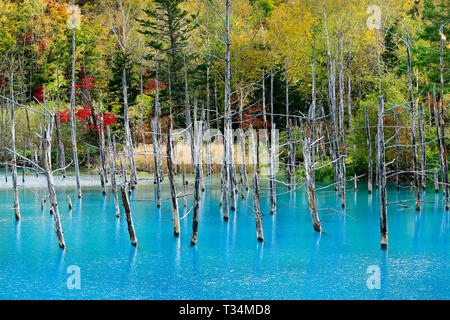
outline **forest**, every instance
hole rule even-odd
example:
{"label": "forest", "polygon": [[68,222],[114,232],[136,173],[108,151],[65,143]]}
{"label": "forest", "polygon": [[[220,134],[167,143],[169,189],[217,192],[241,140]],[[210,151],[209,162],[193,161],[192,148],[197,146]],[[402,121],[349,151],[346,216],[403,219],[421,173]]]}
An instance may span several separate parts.
{"label": "forest", "polygon": [[[128,196],[141,180],[153,180],[157,205],[161,207],[161,183],[168,180],[174,235],[180,235],[178,200],[192,197],[192,225],[191,244],[197,243],[200,200],[207,177],[217,173],[220,179],[220,202],[223,218],[227,222],[239,199],[249,188],[253,195],[252,211],[255,217],[258,241],[264,241],[260,197],[269,197],[271,214],[277,211],[277,195],[306,188],[308,207],[314,231],[322,231],[315,194],[325,188],[338,193],[342,209],[346,207],[346,189],[358,189],[358,181],[367,182],[368,193],[379,189],[381,247],[387,247],[387,205],[412,203],[419,212],[424,202],[422,194],[428,184],[444,194],[445,209],[449,210],[448,167],[448,109],[449,10],[447,1],[433,0],[328,0],[146,0],[57,1],[53,0],[3,0],[0,9],[0,38],[1,158],[7,182],[10,170],[14,195],[14,212],[17,220],[21,218],[18,182],[26,176],[42,174],[47,178],[49,203],[60,248],[65,248],[58,203],[54,181],[55,177],[76,176],[77,198],[82,198],[83,174],[98,173],[103,195],[111,185],[117,217],[124,206],[132,245],[137,243]],[[387,203],[387,183],[412,188],[413,199]],[[188,191],[187,174],[194,174],[193,192]]]}

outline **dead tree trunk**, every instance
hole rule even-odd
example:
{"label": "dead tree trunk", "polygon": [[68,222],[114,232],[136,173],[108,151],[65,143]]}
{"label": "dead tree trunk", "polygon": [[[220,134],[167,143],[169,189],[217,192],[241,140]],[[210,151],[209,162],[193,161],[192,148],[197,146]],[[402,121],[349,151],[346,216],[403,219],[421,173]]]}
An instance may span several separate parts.
{"label": "dead tree trunk", "polygon": [[250,124],[251,140],[251,150],[253,166],[253,178],[254,200],[254,207],[257,239],[260,243],[264,241],[263,229],[261,213],[260,208],[259,181],[259,177],[257,169],[257,163],[256,159],[257,149],[257,144],[258,142],[256,138],[256,134],[253,128]]}
{"label": "dead tree trunk", "polygon": [[129,235],[130,237],[131,243],[133,246],[137,246],[137,239],[133,222],[132,215],[129,203],[125,185],[122,185],[121,187],[122,201],[124,209],[126,215],[126,219],[128,228]]}
{"label": "dead tree trunk", "polygon": [[127,155],[127,151],[125,145],[123,146],[123,150],[120,158],[121,162],[121,166],[122,178],[125,180],[123,181],[126,185],[128,183],[127,174]]}
{"label": "dead tree trunk", "polygon": [[[196,245],[198,236],[199,209],[200,195],[200,167],[202,164],[202,142],[201,144],[202,136],[200,133],[200,128],[195,128],[194,132],[196,137],[192,136],[192,141],[194,145],[194,169],[195,173],[194,192],[193,215],[192,229],[191,240],[191,245]],[[194,126],[202,125],[195,121]]]}
{"label": "dead tree trunk", "polygon": [[242,112],[243,108],[243,101],[242,88],[240,92],[241,100],[241,105],[239,114],[240,118],[240,128],[241,130],[240,135],[240,139],[241,159],[242,162],[241,167],[241,171],[243,175],[243,182],[245,186],[246,190],[248,190],[248,178],[246,164],[246,160],[245,153],[246,155],[245,144],[245,134],[243,131],[243,116]]}
{"label": "dead tree trunk", "polygon": [[436,100],[436,87],[434,84],[433,91],[434,114],[435,120],[436,130],[439,150],[440,162],[442,178],[442,186],[444,193],[445,208],[448,209],[448,181],[447,160],[446,154],[445,139],[441,136],[446,133],[441,127],[444,122],[443,117],[443,113],[439,110],[439,106]]}
{"label": "dead tree trunk", "polygon": [[[63,178],[65,178],[66,173],[65,170],[65,155],[63,142],[62,142],[60,130],[61,130],[60,107],[60,94],[59,71],[59,52],[58,31],[57,27],[56,36],[56,44],[57,66],[57,75],[56,73],[57,81],[57,110],[58,114],[56,118],[56,132],[58,151],[59,160],[59,164]],[[31,145],[31,135],[29,138],[30,145],[30,149],[32,152]],[[28,112],[27,114],[27,122],[28,120]],[[29,126],[29,121],[28,124]]]}
{"label": "dead tree trunk", "polygon": [[[232,138],[232,122],[231,99],[231,66],[230,47],[231,43],[230,32],[230,13],[231,7],[230,0],[225,0],[225,59],[224,57],[225,64],[224,91],[225,116],[224,120],[225,126],[225,139],[224,144],[226,145],[225,164],[225,170],[227,170],[227,179],[223,183],[229,184],[230,206],[230,210],[236,210],[236,202],[234,169],[233,144],[231,140]],[[224,195],[227,196],[228,192]]]}
{"label": "dead tree trunk", "polygon": [[99,133],[100,157],[101,165],[103,173],[103,178],[105,183],[108,183],[107,172],[106,154],[106,150],[104,132],[103,115],[101,112],[101,101],[100,86],[99,84],[98,99],[98,107],[99,125],[99,129],[98,127]]}
{"label": "dead tree trunk", "polygon": [[155,108],[156,126],[157,150],[158,166],[159,174],[158,174],[160,181],[163,181],[164,174],[162,157],[161,156],[162,152],[161,135],[161,108],[159,98],[159,79],[158,75],[159,73],[159,69],[158,54],[156,54],[155,61]]}
{"label": "dead tree trunk", "polygon": [[187,205],[187,197],[186,199],[187,192],[187,184],[185,174],[185,170],[183,167],[182,174],[183,191],[183,200],[184,206],[186,209]]}
{"label": "dead tree trunk", "polygon": [[384,116],[384,97],[380,95],[379,100],[378,116],[377,153],[377,163],[379,179],[379,184],[380,218],[381,248],[387,248],[388,244],[387,210],[386,178],[385,159],[384,132],[384,126],[383,122]]}
{"label": "dead tree trunk", "polygon": [[291,162],[292,170],[292,178],[291,182],[293,187],[291,190],[296,190],[296,164],[297,144],[297,121],[294,117],[294,140],[292,154]]}
{"label": "dead tree trunk", "polygon": [[418,119],[419,137],[421,152],[421,186],[424,191],[426,187],[426,158],[425,139],[425,134],[424,121],[425,123],[424,113],[422,113],[423,107],[421,108],[420,103],[418,106]]}
{"label": "dead tree trunk", "polygon": [[72,202],[70,196],[71,195],[67,195],[67,198],[69,210],[72,210],[73,205],[72,207]]}
{"label": "dead tree trunk", "polygon": [[270,116],[271,120],[270,133],[271,142],[270,140],[269,159],[269,171],[270,205],[270,214],[274,214],[276,209],[276,190],[274,161],[275,151],[276,153],[275,146],[275,134],[274,111],[274,99],[273,95],[274,91],[273,66],[273,60],[271,56],[271,66],[270,89],[270,103],[271,111]]}
{"label": "dead tree trunk", "polygon": [[70,120],[71,134],[73,154],[73,158],[75,170],[77,190],[77,194],[78,198],[82,198],[81,188],[79,167],[77,145],[77,140],[75,118],[75,61],[76,57],[75,46],[75,9],[74,0],[72,2],[72,73],[71,88],[70,111]]}
{"label": "dead tree trunk", "polygon": [[397,190],[400,189],[400,175],[399,177],[400,169],[400,138],[399,134],[398,117],[397,110],[398,109],[394,108],[394,121],[396,140],[396,186]]}
{"label": "dead tree trunk", "polygon": [[47,178],[48,189],[49,195],[49,202],[51,209],[53,213],[53,217],[55,225],[55,229],[58,241],[59,247],[63,249],[65,248],[65,243],[61,224],[57,199],[55,190],[54,185],[54,181],[51,163],[51,146],[53,125],[54,113],[52,112],[49,117],[48,127],[44,134],[44,166]]}
{"label": "dead tree trunk", "polygon": [[[172,63],[168,62],[168,84],[169,102],[168,100],[169,106],[169,118],[171,122],[172,126],[173,124],[173,115],[172,94],[172,81],[171,70],[170,66],[171,64]],[[174,140],[172,147],[172,152],[173,152],[172,156],[173,160],[174,172],[176,174],[178,173],[177,156],[177,144]]]}
{"label": "dead tree trunk", "polygon": [[[198,105],[197,90],[195,90],[194,97],[194,114],[193,112],[194,118],[194,122],[196,122],[197,121],[198,109],[197,110]],[[200,185],[201,191],[205,191],[206,187],[205,186],[204,175],[203,170],[203,166],[200,166]],[[204,114],[204,110],[202,107],[201,118],[200,116],[201,122],[201,126],[200,124],[197,128],[201,131],[195,134],[200,134],[203,138],[203,124],[205,113]],[[200,145],[200,148],[202,148],[202,145]]]}
{"label": "dead tree trunk", "polygon": [[105,183],[107,182],[106,163],[105,165],[106,160],[105,153],[104,154],[105,146],[105,142],[103,128],[103,117],[100,113],[100,109],[99,107],[100,122],[99,127],[100,135],[99,133],[100,145],[100,156],[101,166],[99,170],[99,173],[102,190],[102,194],[106,196],[106,192]]}
{"label": "dead tree trunk", "polygon": [[449,210],[450,206],[449,201],[449,192],[448,177],[447,154],[447,149],[445,135],[445,124],[444,101],[444,58],[443,54],[444,46],[444,42],[445,38],[443,28],[443,24],[441,24],[440,29],[441,38],[440,41],[440,121],[440,125],[441,135],[443,154],[443,181],[445,204],[445,209]]}
{"label": "dead tree trunk", "polygon": [[[22,183],[25,183],[25,176],[26,162],[22,161]],[[23,153],[25,156],[26,154],[26,141],[24,137]]]}
{"label": "dead tree trunk", "polygon": [[341,140],[341,154],[342,158],[340,160],[340,171],[339,169],[340,177],[340,188],[339,188],[341,199],[341,204],[342,208],[345,208],[345,204],[346,202],[345,198],[346,180],[346,169],[345,165],[346,151],[346,143],[344,121],[344,88],[343,63],[342,60],[340,64],[339,79],[339,93],[340,97],[339,110],[339,124]]}
{"label": "dead tree trunk", "polygon": [[269,165],[270,175],[269,179],[270,185],[270,212],[271,214],[275,213],[276,209],[276,204],[277,200],[276,193],[275,168],[275,163],[276,143],[276,126],[274,122],[272,124],[271,130],[271,134],[270,157],[270,161]]}
{"label": "dead tree trunk", "polygon": [[[289,70],[288,57],[286,57],[285,70],[286,74],[285,85],[286,113],[286,128],[287,150],[288,150],[286,167],[287,179],[288,189],[292,190],[292,172],[293,168],[291,164],[292,156],[292,142],[290,122],[289,115]],[[314,63],[315,62],[313,59],[313,75],[315,66]]]}
{"label": "dead tree trunk", "polygon": [[153,152],[154,164],[155,168],[154,169],[156,193],[157,203],[157,208],[160,208],[161,206],[160,187],[159,168],[157,144],[158,144],[157,139],[157,129],[156,118],[152,118],[152,128],[153,148]]}
{"label": "dead tree trunk", "polygon": [[10,126],[11,132],[11,143],[12,157],[11,161],[12,181],[14,192],[14,212],[16,220],[20,220],[20,209],[18,192],[17,179],[17,163],[15,143],[15,105],[14,101],[13,78],[13,73],[11,70],[10,75],[10,84],[11,106]]}
{"label": "dead tree trunk", "polygon": [[438,174],[438,170],[436,167],[434,170],[434,176],[435,192],[438,193],[439,191],[439,183]]}
{"label": "dead tree trunk", "polygon": [[[379,169],[378,165],[375,165],[376,176],[375,179],[376,188],[380,187],[379,186]],[[376,133],[375,136],[375,150],[376,158],[378,153],[378,148],[379,146],[377,142],[378,140],[378,133]]]}
{"label": "dead tree trunk", "polygon": [[168,175],[170,186],[171,197],[172,203],[172,211],[173,227],[173,231],[175,236],[179,236],[180,232],[179,216],[178,209],[178,205],[176,189],[175,181],[174,176],[174,171],[172,159],[171,140],[171,122],[169,118],[168,130],[167,135],[167,151],[166,149],[167,157],[167,165]]}
{"label": "dead tree trunk", "polygon": [[303,150],[305,172],[305,176],[307,189],[309,209],[313,225],[314,230],[318,232],[322,232],[320,221],[318,215],[318,210],[316,205],[315,192],[315,185],[313,175],[313,164],[311,160],[311,153],[312,143],[311,139],[312,135],[311,132],[313,119],[315,118],[315,110],[311,104],[308,114],[308,117],[306,127],[306,131],[303,137],[304,139],[302,144]]}
{"label": "dead tree trunk", "polygon": [[[210,127],[210,72],[210,58],[209,56],[207,57],[206,76],[206,116],[205,131],[209,131]],[[206,157],[206,176],[207,176],[211,175],[212,171],[212,165],[211,161],[212,157],[211,150],[211,146],[210,139],[207,139],[205,147]],[[209,46],[209,37],[207,37],[207,46]]]}
{"label": "dead tree trunk", "polygon": [[86,148],[87,159],[88,171],[89,173],[91,169],[90,153],[90,148],[88,145]]}
{"label": "dead tree trunk", "polygon": [[[25,112],[27,124],[28,136],[28,141],[30,150],[30,154],[32,158],[33,152],[32,137],[30,123],[29,118],[28,109],[25,109]],[[63,179],[65,176],[65,170],[62,170],[63,174]],[[37,172],[38,172],[37,168],[33,167],[36,173]]]}
{"label": "dead tree trunk", "polygon": [[340,154],[338,144],[338,139],[339,135],[338,133],[336,116],[337,112],[336,108],[335,71],[335,62],[331,60],[330,54],[328,57],[328,72],[329,94],[329,102],[331,122],[331,126],[332,132],[330,141],[331,145],[332,153],[332,159],[334,170],[335,190],[340,189]]}
{"label": "dead tree trunk", "polygon": [[100,168],[99,171],[100,180],[101,184],[102,192],[103,195],[106,195],[105,181],[104,178],[106,174],[103,169],[104,168]]}
{"label": "dead tree trunk", "polygon": [[416,142],[415,127],[415,117],[414,102],[413,91],[411,70],[410,51],[410,43],[408,31],[406,31],[406,41],[407,57],[408,77],[409,99],[410,110],[411,124],[411,141],[413,153],[413,162],[414,182],[416,198],[416,210],[420,212],[420,192],[418,176],[417,172],[418,172],[417,147]]}
{"label": "dead tree trunk", "polygon": [[227,147],[228,147],[226,143],[225,142],[225,137],[224,139],[224,151],[222,163],[221,178],[221,182],[222,182],[221,186],[222,190],[221,195],[221,204],[223,213],[223,217],[224,221],[228,221],[229,219],[229,206],[228,187],[229,183],[228,182],[229,177],[226,163],[227,163],[226,157]]}
{"label": "dead tree trunk", "polygon": [[128,159],[130,170],[130,177],[131,189],[137,184],[137,174],[134,157],[133,145],[130,128],[128,111],[127,86],[126,71],[124,68],[122,79],[123,90],[124,108],[124,116],[125,138],[125,144],[128,155]]}
{"label": "dead tree trunk", "polygon": [[115,207],[115,211],[116,217],[120,217],[120,212],[118,195],[116,182],[115,171],[115,166],[116,158],[115,149],[112,144],[111,137],[110,128],[111,127],[107,126],[108,146],[109,157],[110,165],[111,183],[113,196],[114,196]]}
{"label": "dead tree trunk", "polygon": [[[140,60],[140,110],[141,114],[140,118],[141,126],[141,135],[143,146],[144,151],[145,171],[149,173],[148,167],[145,137],[144,132],[145,131],[143,117],[144,119],[143,98],[143,60],[141,55]],[[171,99],[169,99],[170,111],[170,120],[172,117],[172,112]],[[171,95],[171,86],[169,85],[169,95]],[[170,84],[170,69],[169,71],[169,82]],[[169,65],[170,67],[170,62]]]}

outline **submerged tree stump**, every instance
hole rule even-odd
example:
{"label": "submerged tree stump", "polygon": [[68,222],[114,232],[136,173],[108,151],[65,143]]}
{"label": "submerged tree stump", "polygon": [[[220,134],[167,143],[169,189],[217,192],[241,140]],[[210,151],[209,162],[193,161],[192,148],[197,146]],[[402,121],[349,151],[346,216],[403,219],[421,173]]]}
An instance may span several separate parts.
{"label": "submerged tree stump", "polygon": [[410,48],[410,44],[408,31],[406,31],[406,45],[407,61],[408,79],[409,99],[409,103],[411,123],[411,139],[412,149],[413,165],[414,181],[416,200],[416,210],[419,211],[421,210],[420,201],[420,191],[418,175],[418,164],[417,153],[416,136],[415,129],[416,131],[414,101],[412,81],[411,71]]}
{"label": "submerged tree stump", "polygon": [[[200,131],[194,130],[196,133],[195,139],[193,139],[194,145],[194,165],[195,173],[194,194],[193,215],[192,228],[191,241],[191,245],[196,245],[198,236],[199,209],[200,195],[201,190],[200,189],[200,167],[202,164],[202,146],[201,142],[202,136],[200,133]],[[198,126],[198,123],[194,124]]]}
{"label": "submerged tree stump", "polygon": [[44,167],[47,179],[48,190],[49,198],[49,203],[50,209],[53,214],[53,217],[55,225],[54,227],[56,232],[58,243],[60,248],[65,249],[65,243],[61,224],[58,204],[54,185],[54,181],[52,168],[51,161],[51,150],[52,136],[54,113],[52,112],[49,118],[48,128],[44,133],[43,143],[44,149]]}
{"label": "submerged tree stump", "polygon": [[179,236],[180,232],[178,205],[174,175],[174,171],[172,159],[171,140],[171,123],[169,119],[168,131],[167,136],[167,151],[166,149],[167,157],[167,161],[168,175],[170,186],[171,197],[172,203],[172,212],[173,228],[173,232],[175,236]]}
{"label": "submerged tree stump", "polygon": [[17,179],[17,162],[15,146],[15,117],[14,119],[15,112],[15,108],[13,88],[13,74],[11,70],[10,75],[10,83],[11,105],[11,126],[10,124],[11,132],[11,145],[12,157],[11,161],[12,181],[14,193],[14,212],[16,220],[20,220],[20,209],[18,192]]}
{"label": "submerged tree stump", "polygon": [[257,163],[256,158],[257,150],[257,146],[256,146],[258,142],[255,136],[256,135],[251,125],[250,124],[251,138],[251,144],[253,168],[253,179],[254,199],[253,204],[254,202],[254,208],[256,227],[257,240],[260,242],[264,242],[263,228],[260,207],[259,180],[259,176],[257,170]]}
{"label": "submerged tree stump", "polygon": [[379,99],[378,118],[377,151],[377,163],[379,179],[378,178],[379,184],[380,224],[380,232],[381,236],[380,238],[381,248],[385,249],[388,245],[388,237],[387,214],[387,204],[386,181],[385,156],[384,135],[384,126],[383,122],[384,114],[384,97],[380,95]]}
{"label": "submerged tree stump", "polygon": [[400,178],[399,174],[400,170],[400,140],[398,122],[398,117],[397,110],[398,109],[394,108],[394,124],[395,128],[396,144],[396,160],[395,158],[396,164],[396,174],[395,178],[396,182],[396,186],[397,190],[400,189]]}
{"label": "submerged tree stump", "polygon": [[67,195],[68,204],[69,210],[72,210],[72,202],[70,196],[71,195]]}
{"label": "submerged tree stump", "polygon": [[118,196],[116,181],[115,171],[116,171],[115,165],[116,159],[116,155],[115,148],[113,148],[113,145],[111,139],[110,127],[108,125],[107,127],[108,145],[109,159],[110,163],[111,185],[114,198],[115,206],[115,211],[116,217],[120,217],[120,212]]}
{"label": "submerged tree stump", "polygon": [[160,181],[159,174],[160,173],[159,166],[158,158],[157,137],[157,129],[156,118],[152,118],[152,131],[153,145],[153,149],[154,167],[155,165],[154,173],[156,193],[157,208],[161,207],[160,185]]}
{"label": "submerged tree stump", "polygon": [[134,226],[133,223],[132,215],[131,211],[127,194],[125,185],[121,185],[122,202],[126,216],[126,218],[128,229],[130,240],[132,245],[135,246],[137,245],[137,239]]}
{"label": "submerged tree stump", "polygon": [[438,174],[438,170],[436,167],[434,170],[434,181],[435,189],[435,193],[439,193],[439,183]]}

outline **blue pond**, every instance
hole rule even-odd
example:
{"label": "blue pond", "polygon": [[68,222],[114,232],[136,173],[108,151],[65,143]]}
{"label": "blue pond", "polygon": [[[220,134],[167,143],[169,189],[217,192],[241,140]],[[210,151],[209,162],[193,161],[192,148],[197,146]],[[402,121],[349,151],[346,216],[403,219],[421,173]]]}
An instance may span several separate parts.
{"label": "blue pond", "polygon": [[[307,198],[304,189],[291,194],[280,188],[278,199],[278,210],[274,215],[264,214],[263,219],[265,243],[257,243],[250,193],[245,200],[239,199],[236,213],[231,213],[230,221],[223,222],[219,200],[218,181],[208,177],[207,189],[202,195],[198,242],[197,246],[190,246],[192,214],[187,215],[181,222],[181,237],[176,239],[172,233],[170,201],[165,201],[160,211],[153,201],[136,201],[154,199],[153,183],[142,183],[133,191],[131,204],[138,241],[138,248],[131,247],[124,213],[119,219],[115,218],[112,194],[102,196],[97,186],[84,186],[82,202],[76,199],[74,188],[58,187],[63,229],[67,248],[64,252],[59,249],[48,208],[41,211],[40,197],[47,191],[42,188],[20,189],[22,221],[16,223],[12,209],[12,191],[9,187],[0,191],[0,299],[450,299],[450,213],[443,210],[442,196],[429,189],[424,194],[425,200],[436,203],[424,203],[422,212],[415,212],[413,202],[409,208],[393,204],[388,207],[389,248],[385,251],[380,249],[378,197],[376,191],[371,197],[367,192],[367,186],[361,183],[358,191],[348,190],[346,214],[339,212],[339,198],[332,191],[317,192],[317,202],[324,232],[319,234],[313,230],[307,206]],[[390,186],[388,192],[388,202],[415,198],[413,190],[408,187],[396,190]],[[72,264],[79,267],[81,278],[81,288],[69,290],[67,282]],[[379,273],[379,286],[368,285],[368,279],[378,273],[369,274],[372,265]],[[268,212],[269,200],[262,195],[262,213]],[[74,209],[68,212],[66,194],[71,194]],[[169,197],[167,181],[163,185],[162,199]],[[186,213],[180,200],[181,217]]]}

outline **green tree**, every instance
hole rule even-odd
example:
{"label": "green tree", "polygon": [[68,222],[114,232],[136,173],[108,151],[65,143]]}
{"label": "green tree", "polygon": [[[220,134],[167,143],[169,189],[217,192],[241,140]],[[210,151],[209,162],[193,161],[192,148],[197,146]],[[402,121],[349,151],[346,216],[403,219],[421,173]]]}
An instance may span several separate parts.
{"label": "green tree", "polygon": [[170,80],[171,92],[171,101],[173,107],[183,105],[184,101],[183,48],[187,47],[191,32],[196,27],[193,21],[194,15],[188,16],[188,12],[179,7],[183,0],[155,0],[154,4],[150,4],[144,11],[146,18],[138,20],[142,28],[140,32],[146,37],[146,43],[153,51],[145,57],[149,61],[153,62],[157,53],[160,67],[159,72],[159,81],[166,84],[166,90],[162,90],[160,97],[163,102],[169,100],[168,84]]}
{"label": "green tree", "polygon": [[[450,19],[449,2],[444,0],[434,1],[425,0],[424,2],[422,15],[421,17],[423,25],[420,32],[418,34],[418,45],[412,48],[412,52],[415,58],[415,65],[425,72],[428,80],[428,92],[432,89],[433,84],[437,84],[440,82],[440,44],[441,36],[449,34],[450,28],[448,22]],[[448,92],[448,80],[445,83],[445,79],[449,78],[445,76],[449,69],[445,67],[450,57],[448,48],[444,48],[443,53],[444,65],[444,94]],[[440,32],[441,24],[443,27],[443,33]],[[440,87],[437,85],[437,91],[440,92]],[[448,44],[444,40],[444,45]]]}

